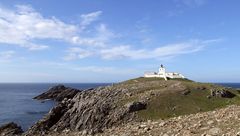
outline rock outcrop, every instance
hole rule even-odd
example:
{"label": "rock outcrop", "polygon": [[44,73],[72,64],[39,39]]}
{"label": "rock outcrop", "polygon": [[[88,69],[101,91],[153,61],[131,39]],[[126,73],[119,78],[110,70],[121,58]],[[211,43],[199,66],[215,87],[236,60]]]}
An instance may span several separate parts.
{"label": "rock outcrop", "polygon": [[67,109],[66,105],[62,103],[59,103],[59,104],[50,110],[50,111],[44,118],[40,120],[34,125],[29,129],[25,135],[30,135],[28,136],[35,135],[43,135],[47,134],[46,132],[50,130],[51,127],[57,123],[66,111]]}
{"label": "rock outcrop", "polygon": [[[107,128],[121,123],[129,121],[133,118],[134,114],[129,112],[129,107],[121,106],[117,103],[120,98],[123,94],[124,89],[120,89],[116,90],[110,87],[100,87],[95,89],[82,91],[77,93],[73,99],[64,100],[56,105],[43,119],[39,121],[24,134],[29,135],[45,134],[49,131],[57,131],[57,132],[65,130],[80,131],[84,131],[88,134],[92,134],[102,132],[102,128]],[[137,104],[137,108],[141,106],[143,104]]]}
{"label": "rock outcrop", "polygon": [[135,112],[141,110],[146,109],[147,104],[144,102],[133,102],[126,104],[126,108],[127,107],[129,112]]}
{"label": "rock outcrop", "polygon": [[235,97],[236,95],[227,90],[223,89],[211,89],[211,96],[214,97],[215,96],[216,97],[231,98]]}
{"label": "rock outcrop", "polygon": [[44,100],[49,99],[57,101],[61,101],[65,98],[70,99],[74,97],[80,90],[67,87],[66,87],[63,85],[59,85],[52,87],[47,91],[42,94],[40,94],[40,95],[33,98],[34,99],[40,100]]}
{"label": "rock outcrop", "polygon": [[1,126],[0,129],[0,136],[17,136],[22,134],[23,132],[23,131],[20,126],[19,126],[16,124],[12,122],[11,123],[7,123],[7,124]]}

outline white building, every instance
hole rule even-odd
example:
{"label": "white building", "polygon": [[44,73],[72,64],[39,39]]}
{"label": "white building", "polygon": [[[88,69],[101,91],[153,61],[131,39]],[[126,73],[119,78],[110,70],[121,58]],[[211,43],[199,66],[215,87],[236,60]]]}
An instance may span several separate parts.
{"label": "white building", "polygon": [[155,77],[164,78],[165,80],[170,79],[180,78],[183,79],[185,78],[182,74],[174,72],[166,72],[165,68],[164,68],[162,64],[161,67],[160,67],[158,72],[146,72],[144,73],[144,77],[148,78]]}

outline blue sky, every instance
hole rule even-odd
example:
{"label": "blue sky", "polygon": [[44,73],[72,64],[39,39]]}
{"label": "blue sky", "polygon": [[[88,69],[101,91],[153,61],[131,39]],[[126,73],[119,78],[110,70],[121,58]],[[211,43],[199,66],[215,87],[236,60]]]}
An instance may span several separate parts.
{"label": "blue sky", "polygon": [[0,5],[0,82],[116,82],[125,80],[131,78],[142,76],[145,71],[156,71],[161,64],[164,64],[169,72],[180,72],[190,79],[203,82],[240,82],[240,64],[239,60],[240,42],[240,8],[239,10],[240,1],[236,0],[227,1],[225,0],[176,0],[123,0],[119,1],[107,0],[70,0],[66,1],[52,0],[41,0],[37,1],[27,0],[1,0]]}

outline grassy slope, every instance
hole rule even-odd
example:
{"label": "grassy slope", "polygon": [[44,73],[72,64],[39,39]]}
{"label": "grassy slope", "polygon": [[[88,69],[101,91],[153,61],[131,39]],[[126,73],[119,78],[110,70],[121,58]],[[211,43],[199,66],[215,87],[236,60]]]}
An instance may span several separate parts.
{"label": "grassy slope", "polygon": [[[146,110],[138,111],[137,113],[140,118],[145,119],[158,119],[162,118],[162,119],[176,116],[188,114],[195,113],[203,111],[207,111],[222,107],[231,104],[240,104],[239,92],[233,89],[228,90],[236,95],[234,98],[223,98],[217,97],[207,98],[210,94],[210,89],[215,88],[223,88],[223,87],[211,84],[203,83],[199,83],[188,80],[177,80],[165,81],[161,79],[155,78],[138,78],[123,82],[123,84],[130,86],[137,86],[140,84],[146,84],[146,86],[141,88],[141,91],[138,91],[130,97],[123,100],[122,103],[126,103],[132,101],[141,100],[141,97],[145,96],[150,98],[148,105]],[[191,92],[187,95],[183,95],[182,92],[185,90],[189,90]],[[174,84],[178,84],[179,82],[180,86],[172,87],[168,87]],[[149,87],[148,84],[152,84]]]}

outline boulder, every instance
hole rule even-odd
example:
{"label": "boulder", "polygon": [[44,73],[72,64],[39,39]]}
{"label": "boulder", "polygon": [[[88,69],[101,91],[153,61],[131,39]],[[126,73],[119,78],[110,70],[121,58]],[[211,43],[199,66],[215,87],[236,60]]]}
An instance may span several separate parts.
{"label": "boulder", "polygon": [[0,127],[0,136],[15,136],[20,135],[24,132],[23,131],[20,126],[19,126],[13,122],[12,122],[5,124],[1,126]]}
{"label": "boulder", "polygon": [[212,89],[211,92],[211,96],[226,98],[231,98],[235,97],[235,94],[234,94],[227,90],[223,89]]}
{"label": "boulder", "polygon": [[129,102],[131,103],[126,104],[126,106],[129,112],[133,112],[141,110],[146,109],[147,104],[144,102]]}
{"label": "boulder", "polygon": [[187,90],[184,91],[180,93],[183,95],[187,95],[191,93],[191,91]]}
{"label": "boulder", "polygon": [[226,98],[231,98],[235,97],[235,94],[231,93],[231,92],[226,90],[222,90],[220,93],[221,97]]}

